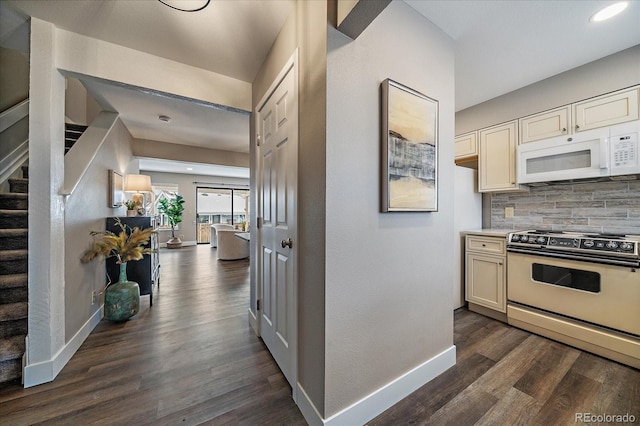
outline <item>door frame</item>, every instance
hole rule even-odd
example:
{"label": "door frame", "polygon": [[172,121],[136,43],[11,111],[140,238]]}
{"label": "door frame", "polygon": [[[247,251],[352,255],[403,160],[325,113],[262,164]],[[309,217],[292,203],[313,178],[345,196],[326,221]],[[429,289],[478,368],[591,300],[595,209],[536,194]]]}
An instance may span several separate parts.
{"label": "door frame", "polygon": [[[262,198],[262,170],[260,160],[261,156],[259,111],[263,108],[271,96],[290,71],[293,72],[294,81],[295,117],[292,127],[295,131],[296,144],[299,144],[299,73],[298,48],[296,48],[269,87],[253,111],[255,127],[255,164],[256,199],[255,210],[256,226],[252,228],[251,239],[257,241],[253,247],[252,257],[255,261],[256,302],[263,300],[263,288],[261,274],[262,260],[260,255],[261,239],[260,225],[258,221],[262,220],[258,215]],[[298,250],[293,267],[294,282],[293,291],[293,322],[293,328],[290,341],[292,348],[292,381],[291,385],[293,401],[297,403],[298,395],[297,377],[298,367]],[[255,314],[249,307],[249,320],[258,336],[261,336],[261,312],[256,307]],[[298,238],[299,233],[297,229],[299,221],[296,216],[296,228],[294,238],[297,250],[300,246]],[[296,206],[295,211],[298,216],[297,200],[298,196],[298,179],[296,175],[296,190],[295,200]]]}

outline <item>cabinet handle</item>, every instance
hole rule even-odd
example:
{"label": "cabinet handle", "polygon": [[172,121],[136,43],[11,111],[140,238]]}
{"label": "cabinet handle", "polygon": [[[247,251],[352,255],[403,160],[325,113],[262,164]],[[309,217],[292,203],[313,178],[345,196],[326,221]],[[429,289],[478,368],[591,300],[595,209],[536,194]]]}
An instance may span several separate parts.
{"label": "cabinet handle", "polygon": [[577,124],[575,127],[576,130],[579,130],[580,128],[579,124],[578,126]]}
{"label": "cabinet handle", "polygon": [[562,132],[565,133],[566,133],[567,129],[566,127],[564,128],[562,128]]}
{"label": "cabinet handle", "polygon": [[486,247],[486,243],[485,245],[483,242],[482,247]]}
{"label": "cabinet handle", "polygon": [[500,262],[497,264],[501,266],[504,264],[501,262]]}

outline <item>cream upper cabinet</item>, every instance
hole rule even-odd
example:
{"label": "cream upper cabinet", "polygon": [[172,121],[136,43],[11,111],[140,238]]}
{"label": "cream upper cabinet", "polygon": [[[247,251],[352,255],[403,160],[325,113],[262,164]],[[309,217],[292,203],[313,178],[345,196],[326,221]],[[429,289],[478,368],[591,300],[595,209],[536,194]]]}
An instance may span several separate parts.
{"label": "cream upper cabinet", "polygon": [[570,131],[571,125],[570,121],[571,115],[571,110],[570,106],[566,106],[558,108],[529,116],[519,119],[519,125],[520,135],[519,144],[521,144],[543,139],[559,136],[566,134]]}
{"label": "cream upper cabinet", "polygon": [[635,120],[640,119],[638,105],[639,89],[637,86],[636,88],[623,90],[583,101],[578,103],[573,104],[574,127],[574,131],[578,132]]}
{"label": "cream upper cabinet", "polygon": [[473,157],[478,155],[477,137],[477,132],[473,132],[461,135],[460,135],[455,138],[455,142],[454,146],[455,150],[455,158],[456,160],[465,158],[469,157]]}
{"label": "cream upper cabinet", "polygon": [[468,302],[473,303],[501,312],[506,312],[506,261],[505,238],[485,237],[466,235],[466,244],[465,285],[465,298]]}
{"label": "cream upper cabinet", "polygon": [[479,162],[478,166],[479,180],[479,192],[502,191],[518,190],[522,189],[516,184],[516,157],[517,135],[517,121],[512,121],[507,123],[485,129],[479,130]]}

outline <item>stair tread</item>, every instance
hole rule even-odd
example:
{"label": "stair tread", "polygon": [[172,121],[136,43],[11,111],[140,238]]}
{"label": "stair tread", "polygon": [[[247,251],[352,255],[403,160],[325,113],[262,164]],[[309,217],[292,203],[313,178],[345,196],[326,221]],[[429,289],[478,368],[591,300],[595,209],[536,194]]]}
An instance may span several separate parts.
{"label": "stair tread", "polygon": [[22,365],[21,360],[15,359],[0,363],[0,383],[6,383],[16,379],[19,379],[22,375]]}
{"label": "stair tread", "polygon": [[0,304],[0,321],[9,321],[19,319],[27,318],[28,314],[28,302],[15,302],[17,303]]}
{"label": "stair tread", "polygon": [[19,249],[17,250],[0,250],[0,261],[14,260],[18,259],[22,259],[28,257],[28,250],[26,249]]}
{"label": "stair tread", "polygon": [[25,351],[25,335],[18,335],[10,337],[4,339],[0,339],[0,362],[9,360],[14,359],[21,358]]}
{"label": "stair tread", "polygon": [[28,229],[26,228],[8,228],[6,229],[0,229],[0,237],[5,236],[18,236],[27,235],[28,233]]}
{"label": "stair tread", "polygon": [[16,274],[0,275],[0,289],[6,289],[20,287],[24,287],[28,286],[28,274],[23,273],[21,274]]}
{"label": "stair tread", "polygon": [[7,192],[5,193],[0,193],[0,198],[19,198],[23,199],[24,198],[28,198],[28,193],[15,193]]}

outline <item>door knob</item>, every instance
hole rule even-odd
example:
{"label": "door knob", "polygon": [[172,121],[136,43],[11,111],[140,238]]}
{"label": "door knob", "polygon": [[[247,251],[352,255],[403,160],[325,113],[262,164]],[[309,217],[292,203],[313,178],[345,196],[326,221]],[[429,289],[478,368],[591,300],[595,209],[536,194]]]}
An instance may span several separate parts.
{"label": "door knob", "polygon": [[281,247],[284,248],[288,246],[290,248],[292,248],[292,241],[290,237],[288,240],[282,240],[281,243]]}

